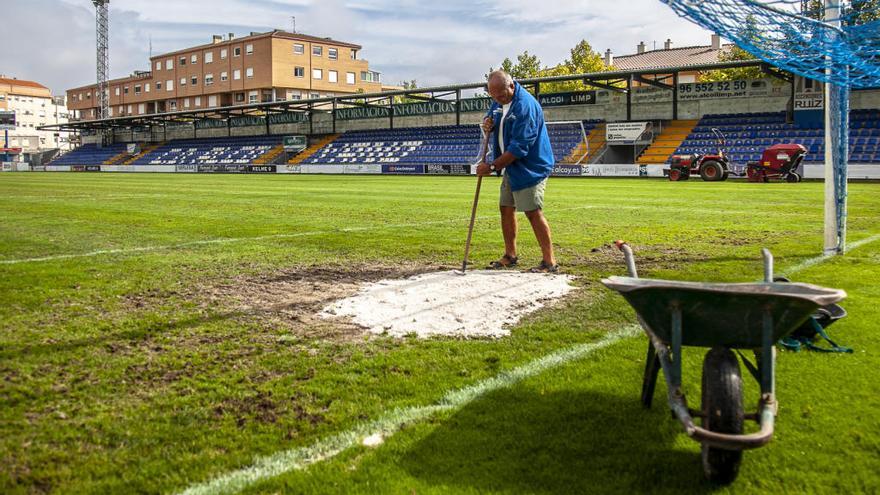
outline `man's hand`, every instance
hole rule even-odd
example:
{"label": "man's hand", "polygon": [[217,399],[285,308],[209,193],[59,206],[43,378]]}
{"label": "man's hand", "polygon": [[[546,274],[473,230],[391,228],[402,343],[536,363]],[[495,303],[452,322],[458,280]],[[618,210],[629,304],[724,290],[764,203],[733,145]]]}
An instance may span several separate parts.
{"label": "man's hand", "polygon": [[492,171],[487,163],[483,161],[478,164],[476,171],[477,175],[482,176],[486,176],[491,175]]}
{"label": "man's hand", "polygon": [[486,117],[482,123],[481,126],[482,129],[485,134],[489,134],[494,126],[494,123],[492,118],[490,117]]}

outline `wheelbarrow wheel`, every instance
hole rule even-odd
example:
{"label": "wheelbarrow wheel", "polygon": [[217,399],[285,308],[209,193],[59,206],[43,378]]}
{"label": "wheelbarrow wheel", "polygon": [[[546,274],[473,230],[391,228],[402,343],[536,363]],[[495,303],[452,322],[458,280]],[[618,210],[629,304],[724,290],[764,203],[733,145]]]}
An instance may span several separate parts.
{"label": "wheelbarrow wheel", "polygon": [[[732,434],[743,434],[744,416],[742,381],[738,360],[731,349],[723,347],[713,347],[705,356],[703,365],[702,384],[702,396],[703,428],[713,432]],[[702,444],[702,463],[705,476],[712,482],[722,484],[730,484],[737,476],[742,457],[742,450],[728,450],[709,446]]]}

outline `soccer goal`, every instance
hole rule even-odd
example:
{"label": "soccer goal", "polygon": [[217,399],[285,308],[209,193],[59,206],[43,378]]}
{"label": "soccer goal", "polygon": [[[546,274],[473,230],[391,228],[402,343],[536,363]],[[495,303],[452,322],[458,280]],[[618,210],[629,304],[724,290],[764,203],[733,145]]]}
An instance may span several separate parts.
{"label": "soccer goal", "polygon": [[734,42],[744,50],[774,66],[789,72],[824,83],[825,105],[825,206],[824,253],[829,254],[844,253],[846,245],[847,189],[847,169],[849,146],[849,98],[851,88],[880,88],[880,23],[877,2],[873,0],[762,0],[660,0],[681,16]]}

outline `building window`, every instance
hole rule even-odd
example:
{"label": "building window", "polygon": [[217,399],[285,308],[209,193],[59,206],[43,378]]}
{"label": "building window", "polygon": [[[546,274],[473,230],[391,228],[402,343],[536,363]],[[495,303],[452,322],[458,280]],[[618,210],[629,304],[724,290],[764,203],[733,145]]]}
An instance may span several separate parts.
{"label": "building window", "polygon": [[227,49],[224,48],[220,50],[220,56],[221,60],[225,60],[227,57]]}
{"label": "building window", "polygon": [[245,51],[247,55],[250,55],[254,53],[254,49],[253,44],[247,44],[245,47]]}
{"label": "building window", "polygon": [[335,48],[329,48],[328,51],[328,59],[331,60],[337,60],[338,58],[338,50]]}
{"label": "building window", "polygon": [[322,69],[313,69],[313,79],[319,80],[322,79]]}
{"label": "building window", "polygon": [[161,61],[157,61],[155,64],[155,70],[157,71],[161,71],[162,67]]}
{"label": "building window", "polygon": [[176,110],[177,107],[176,100],[169,100],[169,107],[171,111]]}
{"label": "building window", "polygon": [[212,63],[213,61],[213,52],[211,51],[207,52],[206,52],[204,56],[204,61],[207,65],[207,63]]}
{"label": "building window", "polygon": [[155,85],[157,90],[161,90],[162,88],[162,82],[156,82]]}
{"label": "building window", "polygon": [[150,83],[146,83],[145,86],[145,92],[148,93],[151,91],[150,88]]}
{"label": "building window", "polygon": [[196,85],[198,84],[198,77],[196,76],[192,76],[191,79],[191,85],[195,86]]}
{"label": "building window", "polygon": [[141,86],[139,85],[135,85],[134,88],[135,95],[140,95],[141,93]]}
{"label": "building window", "polygon": [[140,103],[142,104],[138,104],[138,114],[142,115],[146,113],[146,107],[144,103]]}
{"label": "building window", "polygon": [[227,81],[228,79],[228,73],[226,72],[221,72],[220,76],[220,80],[223,81]]}
{"label": "building window", "polygon": [[125,94],[129,94],[129,87],[127,86],[126,85],[123,89],[123,93]]}
{"label": "building window", "polygon": [[247,78],[251,79],[254,77],[254,73],[253,68],[246,68],[246,69],[245,73]]}
{"label": "building window", "polygon": [[310,93],[310,97],[311,99],[315,99],[320,97],[319,93]]}
{"label": "building window", "polygon": [[365,71],[361,71],[361,80],[364,81],[368,81],[368,73]]}
{"label": "building window", "polygon": [[304,67],[300,67],[298,66],[294,68],[294,76],[300,78],[304,77]]}
{"label": "building window", "polygon": [[352,85],[356,84],[356,74],[353,72],[347,72],[346,75],[346,83],[350,85]]}
{"label": "building window", "polygon": [[208,106],[211,107],[216,107],[217,105],[217,96],[215,95],[210,95],[212,96],[208,96]]}
{"label": "building window", "polygon": [[121,88],[117,87],[115,89],[115,96],[120,96],[120,89]]}
{"label": "building window", "polygon": [[127,114],[132,114],[132,105],[128,105],[127,108]]}
{"label": "building window", "polygon": [[166,70],[172,70],[173,68],[173,60],[171,59],[167,59],[166,62],[165,66]]}
{"label": "building window", "polygon": [[323,51],[323,47],[318,45],[313,45],[312,52],[313,56],[320,57],[322,56]]}
{"label": "building window", "polygon": [[185,56],[179,58],[179,65],[182,66],[186,66],[187,62],[187,60]]}
{"label": "building window", "polygon": [[235,102],[239,103],[244,102],[245,97],[244,93],[235,93]]}
{"label": "building window", "polygon": [[169,91],[173,91],[174,87],[174,83],[173,80],[167,80],[166,83],[166,91],[171,92]]}
{"label": "building window", "polygon": [[192,56],[191,54],[191,64],[196,64],[198,61],[198,56],[197,54],[193,54]]}
{"label": "building window", "polygon": [[214,81],[214,77],[213,74],[210,73],[205,75],[205,85],[208,86],[213,85]]}
{"label": "building window", "polygon": [[357,58],[357,50],[353,49],[350,52],[350,57],[352,60],[356,60]]}
{"label": "building window", "polygon": [[184,100],[184,108],[186,109],[190,108],[190,100],[191,99],[187,98],[185,99]]}
{"label": "building window", "polygon": [[304,45],[302,44],[294,43],[293,48],[294,54],[304,54]]}
{"label": "building window", "polygon": [[201,105],[201,97],[195,97],[194,100],[194,106],[196,107],[200,107]]}
{"label": "building window", "polygon": [[240,80],[241,78],[241,71],[237,69],[233,71],[233,80]]}
{"label": "building window", "polygon": [[251,91],[248,96],[248,103],[255,103],[259,102],[258,97],[258,92],[254,91]]}
{"label": "building window", "polygon": [[239,57],[241,54],[241,47],[234,47],[233,52],[233,56],[235,57]]}
{"label": "building window", "polygon": [[338,72],[334,70],[329,70],[328,73],[328,81],[331,83],[337,83],[338,81]]}
{"label": "building window", "polygon": [[185,86],[187,82],[187,79],[185,77],[180,79],[180,86]]}

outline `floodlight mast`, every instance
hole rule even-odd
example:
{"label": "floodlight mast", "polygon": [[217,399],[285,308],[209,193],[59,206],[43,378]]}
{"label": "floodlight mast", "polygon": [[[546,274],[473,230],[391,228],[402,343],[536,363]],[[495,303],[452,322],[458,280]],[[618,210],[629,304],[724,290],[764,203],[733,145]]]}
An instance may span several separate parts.
{"label": "floodlight mast", "polygon": [[[109,118],[109,50],[109,10],[108,5],[110,0],[92,0],[96,10],[96,58],[97,90],[96,95],[100,114],[98,118],[103,119]],[[109,144],[106,134],[101,140]]]}

